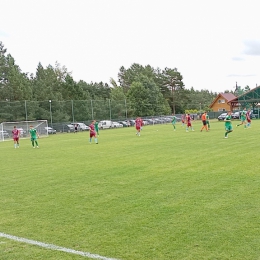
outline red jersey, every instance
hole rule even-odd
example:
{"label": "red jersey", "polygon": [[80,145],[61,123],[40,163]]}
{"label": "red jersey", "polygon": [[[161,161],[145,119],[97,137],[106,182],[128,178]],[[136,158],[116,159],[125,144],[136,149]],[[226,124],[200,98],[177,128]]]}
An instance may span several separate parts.
{"label": "red jersey", "polygon": [[188,114],[186,117],[187,126],[191,126],[191,118]]}
{"label": "red jersey", "polygon": [[141,128],[142,124],[142,119],[139,119],[139,118],[135,120],[135,125],[137,129]]}
{"label": "red jersey", "polygon": [[250,118],[250,111],[247,111],[246,116],[247,121],[251,121]]}
{"label": "red jersey", "polygon": [[95,128],[93,124],[91,124],[89,125],[90,131],[90,137],[92,137],[96,136]]}
{"label": "red jersey", "polygon": [[13,139],[15,139],[19,138],[19,130],[17,129],[13,129],[12,131]]}

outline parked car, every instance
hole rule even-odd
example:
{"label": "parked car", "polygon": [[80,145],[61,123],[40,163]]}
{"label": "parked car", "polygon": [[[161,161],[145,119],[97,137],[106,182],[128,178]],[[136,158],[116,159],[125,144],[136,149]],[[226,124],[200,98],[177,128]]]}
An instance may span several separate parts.
{"label": "parked car", "polygon": [[108,120],[102,120],[104,121],[100,121],[98,125],[99,128],[102,129],[107,129],[115,127],[114,126],[112,121]]}
{"label": "parked car", "polygon": [[74,132],[74,126],[71,124],[67,124],[69,125],[64,126],[63,130],[64,129],[63,131],[66,132]]}
{"label": "parked car", "polygon": [[227,115],[227,113],[222,113],[222,114],[218,116],[218,120],[220,121],[225,119]]}
{"label": "parked car", "polygon": [[89,126],[88,126],[83,123],[71,123],[71,124],[73,127],[73,132],[76,124],[77,126],[78,124],[78,131],[89,131],[90,130]]}
{"label": "parked car", "polygon": [[17,130],[19,130],[20,137],[26,137],[26,132],[23,128],[19,128],[18,126]]}
{"label": "parked car", "polygon": [[253,112],[250,113],[250,118],[252,119],[256,119],[258,116],[259,115],[253,114]]}
{"label": "parked car", "polygon": [[47,134],[56,134],[57,131],[51,127],[47,127],[43,128],[49,133]]}
{"label": "parked car", "polygon": [[119,121],[118,123],[122,124],[124,128],[125,127],[128,127],[129,126],[127,122],[125,121]]}
{"label": "parked car", "polygon": [[232,119],[239,119],[240,117],[240,112],[235,112],[231,114]]}
{"label": "parked car", "polygon": [[5,138],[3,139],[9,138],[10,138],[10,137],[9,133],[5,130],[2,131],[1,129],[0,134],[0,139],[1,139]]}
{"label": "parked car", "polygon": [[123,124],[122,124],[118,122],[113,122],[113,126],[114,128],[118,128],[123,127]]}

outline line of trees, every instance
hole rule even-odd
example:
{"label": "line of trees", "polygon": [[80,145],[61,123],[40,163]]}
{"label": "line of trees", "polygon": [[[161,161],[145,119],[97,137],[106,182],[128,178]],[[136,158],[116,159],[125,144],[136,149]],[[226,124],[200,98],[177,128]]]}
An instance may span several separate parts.
{"label": "line of trees", "polygon": [[[112,102],[116,106],[118,100],[118,106],[116,110],[119,115],[124,108],[123,100],[127,100],[129,117],[142,116],[164,115],[174,113],[183,113],[187,109],[202,110],[207,109],[217,94],[206,90],[202,90],[186,89],[183,80],[181,73],[175,68],[154,68],[150,65],[144,66],[134,63],[128,68],[120,67],[117,80],[111,78],[108,83],[101,82],[97,83],[92,82],[88,83],[82,80],[76,82],[71,74],[65,66],[61,66],[57,61],[54,66],[50,65],[43,67],[41,63],[38,64],[35,75],[22,72],[19,66],[15,63],[15,59],[8,53],[1,41],[0,44],[0,101],[6,101],[10,102],[19,101],[32,101],[37,102],[31,110],[35,112],[28,115],[30,120],[44,119],[50,110],[47,102],[41,102],[50,100],[62,103],[64,101],[99,101],[99,104],[107,104],[108,100]],[[5,121],[11,118],[9,112],[2,106],[3,102],[0,102],[0,120]],[[66,114],[65,110],[60,109],[60,115],[58,118],[67,118],[68,121],[72,120],[71,115]],[[82,111],[84,111],[84,102],[82,106]],[[60,108],[57,107],[57,115]]]}

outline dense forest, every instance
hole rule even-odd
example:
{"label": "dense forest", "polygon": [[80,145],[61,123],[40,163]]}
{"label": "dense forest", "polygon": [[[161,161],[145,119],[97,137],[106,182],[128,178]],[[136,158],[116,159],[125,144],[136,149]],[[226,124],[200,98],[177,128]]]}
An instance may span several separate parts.
{"label": "dense forest", "polygon": [[44,68],[39,61],[35,75],[22,72],[19,66],[15,63],[15,59],[8,53],[3,43],[0,41],[0,121],[11,121],[45,119],[50,119],[50,113],[54,122],[75,121],[73,120],[84,121],[89,120],[94,118],[99,120],[110,118],[114,119],[141,116],[168,115],[174,113],[183,113],[187,110],[197,111],[206,109],[209,110],[209,106],[217,94],[206,90],[197,90],[185,88],[183,77],[177,68],[154,68],[149,65],[144,66],[134,63],[128,68],[123,67],[119,68],[118,79],[110,78],[110,82],[92,82],[88,83],[82,80],[76,82],[71,74],[65,66],[61,66],[57,61],[54,66],[50,65]]}

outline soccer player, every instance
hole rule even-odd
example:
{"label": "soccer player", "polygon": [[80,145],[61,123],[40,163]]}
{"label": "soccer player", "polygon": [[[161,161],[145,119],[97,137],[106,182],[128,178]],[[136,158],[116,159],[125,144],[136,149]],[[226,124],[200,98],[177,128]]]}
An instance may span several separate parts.
{"label": "soccer player", "polygon": [[208,129],[206,120],[207,112],[206,111],[202,114],[201,118],[203,126],[202,127],[200,131],[202,132],[205,127],[206,131],[208,131]]}
{"label": "soccer player", "polygon": [[182,124],[182,128],[185,124],[185,117],[184,113],[181,117]]}
{"label": "soccer player", "polygon": [[36,145],[36,147],[39,148],[38,142],[37,140],[37,136],[39,139],[39,135],[36,129],[31,125],[30,124],[30,128],[29,132],[31,137],[32,147],[35,148],[35,143]]}
{"label": "soccer player", "polygon": [[140,136],[140,132],[142,125],[142,119],[139,117],[137,117],[135,121],[135,127],[137,132],[136,133],[137,136]]}
{"label": "soccer player", "polygon": [[78,124],[75,124],[74,127],[74,133],[77,133],[78,131]]}
{"label": "soccer player", "polygon": [[99,122],[95,121],[94,126],[96,134],[99,136],[99,130],[98,123]]}
{"label": "soccer player", "polygon": [[231,117],[232,119],[231,115],[231,111],[228,111],[228,113],[225,119],[224,118],[225,126],[225,130],[226,130],[225,134],[225,138],[228,138],[228,134],[234,130],[232,128]]}
{"label": "soccer player", "polygon": [[209,116],[210,115],[206,114],[206,121],[208,129],[209,131],[210,129],[210,127]]}
{"label": "soccer player", "polygon": [[248,127],[246,125],[246,108],[244,108],[244,109],[241,113],[241,123],[235,126],[237,126],[237,127],[241,125],[244,125],[244,128]]}
{"label": "soccer player", "polygon": [[251,125],[251,118],[250,117],[251,111],[249,108],[246,114],[247,126],[249,129]]}
{"label": "soccer player", "polygon": [[186,124],[187,124],[186,128],[186,132],[189,132],[189,128],[191,128],[192,131],[194,131],[193,127],[192,127],[190,114],[187,114],[186,117]]}
{"label": "soccer player", "polygon": [[95,120],[93,120],[89,126],[90,128],[90,137],[89,141],[91,145],[92,139],[94,136],[95,143],[98,144],[98,140],[96,136],[95,127],[94,123],[95,125],[95,123]]}
{"label": "soccer player", "polygon": [[18,129],[17,129],[15,125],[14,128],[12,131],[13,138],[14,142],[14,148],[19,148],[19,139],[20,133]]}
{"label": "soccer player", "polygon": [[172,124],[175,132],[176,129],[176,126],[175,126],[177,119],[175,115],[173,114],[172,120]]}

